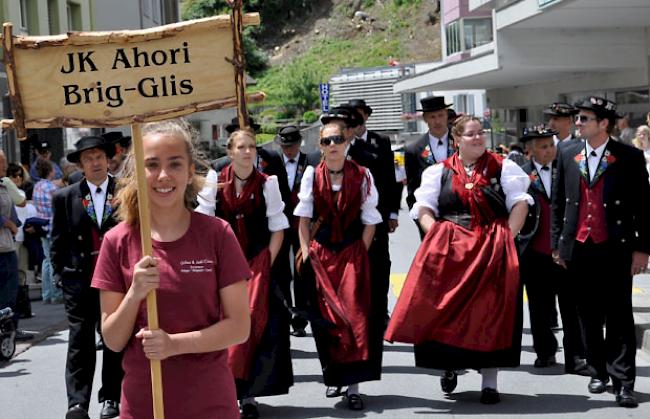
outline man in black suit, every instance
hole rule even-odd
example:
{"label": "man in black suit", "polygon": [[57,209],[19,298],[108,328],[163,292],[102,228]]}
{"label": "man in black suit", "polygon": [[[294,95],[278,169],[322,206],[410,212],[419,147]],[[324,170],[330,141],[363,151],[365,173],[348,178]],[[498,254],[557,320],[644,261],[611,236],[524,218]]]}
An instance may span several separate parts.
{"label": "man in black suit", "polygon": [[586,375],[587,367],[575,301],[566,272],[553,261],[551,246],[551,202],[555,191],[552,186],[553,178],[558,174],[555,160],[557,151],[554,139],[557,132],[541,127],[526,129],[520,141],[525,144],[531,159],[521,167],[530,177],[531,182],[528,192],[535,200],[535,209],[529,212],[525,226],[519,237],[521,279],[526,287],[534,349],[537,355],[533,367],[540,368],[556,365],[555,353],[559,347],[553,332],[552,322],[555,318],[555,295],[559,297],[564,335],[565,372]]}
{"label": "man in black suit", "polygon": [[[587,389],[592,393],[603,393],[611,376],[617,403],[624,407],[637,407],[637,401],[633,391],[636,373],[635,364],[636,344],[631,296],[633,275],[646,271],[650,249],[650,187],[644,158],[641,151],[613,140],[610,135],[618,116],[615,103],[603,98],[592,96],[576,106],[581,109],[575,123],[586,142],[575,142],[561,148],[558,158],[558,172],[553,207],[552,244],[553,256],[558,264],[568,268],[570,277],[578,288],[578,311],[584,331],[588,362],[592,378]],[[603,323],[606,327],[606,337],[603,339]]]}
{"label": "man in black suit", "polygon": [[[53,200],[52,242],[51,255],[55,282],[62,285],[69,326],[69,338],[65,376],[68,400],[66,419],[87,419],[96,361],[95,331],[100,320],[100,308],[98,291],[89,286],[103,237],[117,222],[114,216],[115,181],[108,174],[108,164],[115,151],[114,145],[101,137],[90,136],[81,138],[75,145],[76,150],[67,156],[68,161],[80,164],[85,176],[83,180],[54,193]],[[121,354],[103,348],[102,385],[99,391],[99,401],[102,405],[100,419],[118,417],[121,381],[123,376],[121,365]]]}
{"label": "man in black suit", "polygon": [[[264,169],[273,172],[284,171],[286,175],[287,186],[281,188],[282,197],[285,204],[284,213],[290,221],[290,228],[285,233],[279,259],[284,261],[284,276],[288,278],[284,291],[286,300],[292,308],[292,335],[299,337],[306,336],[305,328],[307,324],[305,291],[302,283],[297,277],[297,272],[293,271],[293,265],[291,261],[296,252],[300,247],[298,235],[298,218],[292,214],[299,200],[298,196],[304,171],[309,166],[317,166],[320,161],[320,153],[305,154],[301,150],[302,137],[299,128],[293,125],[289,125],[279,129],[275,142],[281,147],[281,152],[269,152],[274,155],[269,160],[269,165]],[[293,282],[294,298],[291,297],[290,282]]]}
{"label": "man in black suit", "polygon": [[542,112],[547,119],[549,127],[552,130],[558,132],[555,136],[555,142],[556,148],[560,144],[566,144],[572,141],[578,140],[573,133],[573,124],[575,115],[580,111],[575,107],[567,103],[561,102],[557,102],[552,104]]}
{"label": "man in black suit", "polygon": [[417,110],[423,112],[423,118],[429,129],[420,139],[408,145],[405,150],[405,166],[407,178],[407,204],[410,210],[415,202],[414,192],[420,186],[422,173],[426,168],[434,164],[445,160],[455,152],[454,143],[448,125],[449,119],[448,108],[453,105],[444,103],[444,97],[429,96],[420,100],[422,108]]}

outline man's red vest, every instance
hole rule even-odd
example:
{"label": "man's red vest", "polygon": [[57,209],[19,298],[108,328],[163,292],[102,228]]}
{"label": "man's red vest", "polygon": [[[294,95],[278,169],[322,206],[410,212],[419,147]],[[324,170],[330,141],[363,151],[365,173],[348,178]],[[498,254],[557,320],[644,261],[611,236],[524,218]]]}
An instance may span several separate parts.
{"label": "man's red vest", "polygon": [[593,187],[589,188],[584,178],[581,178],[580,189],[580,199],[578,219],[578,228],[576,238],[577,241],[584,243],[590,238],[595,243],[602,243],[608,239],[607,225],[603,199],[604,177],[600,177]]}

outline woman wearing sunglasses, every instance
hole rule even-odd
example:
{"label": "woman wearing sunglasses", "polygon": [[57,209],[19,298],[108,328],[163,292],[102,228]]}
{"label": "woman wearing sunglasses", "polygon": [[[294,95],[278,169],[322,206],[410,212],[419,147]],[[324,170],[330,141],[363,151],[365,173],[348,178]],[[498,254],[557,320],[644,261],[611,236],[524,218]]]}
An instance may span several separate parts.
{"label": "woman wearing sunglasses", "polygon": [[[346,158],[349,143],[343,136],[343,127],[337,123],[329,123],[321,129],[320,144],[323,160],[316,168],[308,167],[305,171],[299,195],[300,200],[293,214],[300,217],[299,235],[304,264],[300,277],[308,287],[308,299],[312,317],[311,323],[326,387],[326,397],[346,396],[349,409],[362,410],[364,405],[358,389],[361,382],[380,379],[382,341],[380,336],[375,337],[370,325],[383,319],[371,319],[371,284],[367,250],[372,242],[376,224],[383,220],[376,208],[378,196],[370,171]],[[342,393],[342,386],[347,386],[347,390]]]}
{"label": "woman wearing sunglasses", "polygon": [[497,385],[497,368],[519,366],[521,340],[521,300],[517,253],[514,239],[523,225],[532,197],[526,193],[531,180],[516,163],[487,151],[481,120],[463,115],[454,124],[452,134],[460,149],[448,159],[425,170],[420,188],[415,191],[416,202],[410,214],[417,218],[426,235],[413,261],[386,333],[386,340],[415,344],[415,366],[444,370],[441,382],[443,392],[451,393],[457,385],[456,369],[479,369],[482,376],[481,404],[494,404],[500,401]]}

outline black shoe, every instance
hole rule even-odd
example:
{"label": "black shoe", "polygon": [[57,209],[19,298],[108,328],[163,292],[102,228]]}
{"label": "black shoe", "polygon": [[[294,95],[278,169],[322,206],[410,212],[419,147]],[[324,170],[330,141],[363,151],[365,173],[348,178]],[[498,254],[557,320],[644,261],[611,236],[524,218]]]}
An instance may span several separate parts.
{"label": "black shoe", "polygon": [[15,337],[15,341],[21,342],[22,341],[28,341],[33,339],[35,335],[26,332],[22,330],[17,330],[16,333]]}
{"label": "black shoe", "polygon": [[579,358],[575,358],[573,364],[566,363],[565,372],[569,374],[573,374],[583,376],[590,376],[589,368],[587,363],[585,359]]}
{"label": "black shoe", "polygon": [[294,328],[293,331],[290,332],[291,335],[295,337],[306,337],[306,332],[304,328]]}
{"label": "black shoe", "polygon": [[358,394],[346,394],[349,409],[358,411],[364,409],[364,403],[360,395]]}
{"label": "black shoe", "polygon": [[107,400],[103,402],[102,407],[100,414],[100,419],[108,419],[115,418],[119,416],[119,402],[111,400]]}
{"label": "black shoe", "polygon": [[547,357],[538,357],[534,362],[534,367],[537,368],[545,368],[550,367],[556,365],[556,358],[554,355]]}
{"label": "black shoe", "polygon": [[596,378],[591,378],[591,379],[588,385],[588,390],[590,393],[597,394],[604,393],[606,390],[606,386],[608,379],[603,380]]}
{"label": "black shoe", "polygon": [[259,418],[259,412],[256,404],[248,403],[247,404],[243,404],[241,410],[241,418],[244,419],[255,419]]}
{"label": "black shoe", "polygon": [[326,397],[329,398],[333,398],[338,397],[342,395],[342,387],[340,387],[328,386],[326,390]]}
{"label": "black shoe", "polygon": [[88,414],[85,408],[79,404],[73,405],[75,406],[70,407],[66,414],[65,419],[90,419]]}
{"label": "black shoe", "polygon": [[448,394],[452,393],[457,386],[457,376],[456,372],[452,371],[445,371],[440,379],[441,388],[444,393]]}
{"label": "black shoe", "polygon": [[499,393],[496,389],[488,388],[484,388],[481,392],[480,403],[485,404],[496,404],[500,402],[500,397]]}
{"label": "black shoe", "polygon": [[632,389],[626,387],[622,387],[619,391],[616,392],[616,401],[619,406],[629,408],[634,408],[638,406],[638,402],[636,398]]}

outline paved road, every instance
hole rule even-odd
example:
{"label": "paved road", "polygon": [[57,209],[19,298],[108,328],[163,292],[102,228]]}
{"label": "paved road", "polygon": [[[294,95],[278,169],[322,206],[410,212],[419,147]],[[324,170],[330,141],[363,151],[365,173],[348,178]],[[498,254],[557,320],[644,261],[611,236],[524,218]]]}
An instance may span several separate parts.
{"label": "paved road", "polygon": [[[503,371],[499,374],[499,389],[502,394],[502,403],[490,407],[479,404],[480,375],[471,370],[460,377],[457,390],[449,397],[442,396],[436,372],[414,368],[411,346],[398,344],[385,346],[383,377],[381,381],[361,384],[367,409],[362,412],[350,412],[341,399],[325,399],[320,370],[312,338],[292,338],[295,379],[296,383],[289,395],[260,399],[260,411],[263,418],[409,418],[416,417],[439,418],[474,418],[481,416],[500,418],[528,418],[532,415],[549,417],[597,419],[632,418],[647,419],[650,415],[650,356],[640,351],[637,356],[638,370],[637,390],[641,404],[639,408],[627,410],[616,407],[612,394],[591,395],[586,390],[587,379],[583,377],[562,375],[563,365],[541,370],[533,368],[534,355],[529,330],[524,329],[522,367]],[[63,418],[66,402],[63,376],[67,335],[65,331],[56,333],[0,368],[0,419],[36,419]],[[398,287],[419,242],[413,223],[403,218],[401,228],[391,238],[393,266],[393,282]],[[636,285],[650,290],[650,278],[643,279]],[[91,407],[91,417],[97,418],[99,407],[95,402]]]}

